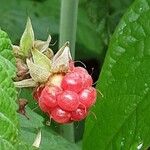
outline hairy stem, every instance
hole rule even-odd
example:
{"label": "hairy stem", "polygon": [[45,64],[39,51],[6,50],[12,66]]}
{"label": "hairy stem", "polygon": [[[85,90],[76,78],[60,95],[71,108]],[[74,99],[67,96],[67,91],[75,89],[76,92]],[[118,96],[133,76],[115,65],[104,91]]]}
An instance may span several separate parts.
{"label": "hairy stem", "polygon": [[[60,48],[66,41],[69,41],[70,45],[71,55],[72,53],[72,58],[76,57],[75,56],[75,49],[76,33],[77,21],[78,3],[80,1],[76,0],[61,0],[61,10],[60,27],[60,35],[59,44]],[[73,123],[69,124],[60,126],[60,131],[63,137],[64,137],[68,140],[72,142],[75,142],[74,131],[74,124]]]}

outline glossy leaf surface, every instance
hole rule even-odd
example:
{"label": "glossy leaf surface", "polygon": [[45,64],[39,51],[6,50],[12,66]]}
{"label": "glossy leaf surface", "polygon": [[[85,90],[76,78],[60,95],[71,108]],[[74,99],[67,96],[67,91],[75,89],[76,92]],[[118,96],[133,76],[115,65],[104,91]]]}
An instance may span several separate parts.
{"label": "glossy leaf surface", "polygon": [[83,149],[86,150],[90,150],[94,148],[94,150],[129,150],[146,149],[150,144],[150,77],[150,18],[150,0],[136,0],[124,16],[121,21],[112,37],[102,71],[98,82],[97,89],[101,90],[104,96],[102,99],[99,94],[96,105],[92,110],[96,116],[95,119],[92,114],[89,117],[86,122],[86,127],[84,136]]}

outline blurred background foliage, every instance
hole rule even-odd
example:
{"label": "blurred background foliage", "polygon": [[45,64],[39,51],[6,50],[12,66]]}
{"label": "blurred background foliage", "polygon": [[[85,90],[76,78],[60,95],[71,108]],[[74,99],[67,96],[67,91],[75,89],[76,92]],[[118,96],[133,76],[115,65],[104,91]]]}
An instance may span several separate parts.
{"label": "blurred background foliage", "polygon": [[[109,42],[112,34],[122,15],[132,2],[133,0],[79,0],[78,21],[76,41],[76,54],[75,59],[84,62],[88,69],[89,73],[92,72],[92,68],[95,68],[92,75],[95,82],[99,76],[99,72],[103,63]],[[46,40],[49,34],[52,36],[52,41],[50,47],[56,52],[58,48],[59,34],[59,30],[60,10],[61,0],[0,0],[1,7],[0,8],[0,27],[8,33],[13,44],[18,44],[21,36],[24,30],[26,21],[28,16],[31,17],[36,39]],[[34,110],[40,115],[44,116],[45,120],[44,119],[45,124],[49,124],[48,119],[40,110],[36,109],[37,105],[35,101],[32,100],[31,90],[26,90],[20,93],[20,98],[28,98],[29,102],[29,106],[28,110]],[[26,120],[21,118],[22,135],[24,139],[35,136],[39,127],[31,126],[32,124],[28,124]],[[33,118],[33,124],[38,124],[40,126],[43,121],[39,116],[35,118],[35,111],[28,111],[29,117]],[[83,128],[83,121],[82,123],[75,125],[78,127],[77,132],[75,132],[76,137],[76,141],[78,141],[82,138]],[[57,124],[52,123],[51,126],[52,129],[57,130]],[[57,146],[58,146],[62,144],[58,142],[54,145],[51,142],[51,146]],[[58,139],[57,135],[51,138],[54,139]],[[31,133],[25,133],[30,128]],[[44,126],[44,132],[48,129]],[[67,141],[63,141],[67,145],[68,145]],[[72,144],[68,148],[72,147]],[[61,139],[61,137],[58,138]],[[28,141],[34,141],[33,140]]]}
{"label": "blurred background foliage", "polygon": [[[76,44],[76,60],[95,59],[99,61],[99,62],[103,62],[104,57],[107,49],[109,39],[121,17],[126,9],[130,4],[134,0],[80,0],[79,6],[78,17],[77,37]],[[60,10],[60,6],[61,0],[1,0],[0,17],[0,24],[1,28],[5,30],[9,34],[11,39],[14,44],[18,44],[24,29],[27,16],[31,17],[35,33],[37,39],[41,39],[45,40],[50,33],[52,36],[52,43],[57,43],[53,46],[55,50],[57,50],[58,44],[59,28]]]}

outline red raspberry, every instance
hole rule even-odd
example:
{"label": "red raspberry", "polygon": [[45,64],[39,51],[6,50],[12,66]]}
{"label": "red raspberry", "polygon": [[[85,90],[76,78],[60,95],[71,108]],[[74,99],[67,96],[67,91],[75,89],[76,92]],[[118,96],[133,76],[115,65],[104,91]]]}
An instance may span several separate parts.
{"label": "red raspberry", "polygon": [[89,74],[85,74],[82,76],[83,88],[83,89],[86,88],[90,87],[91,86],[92,86],[93,81],[91,76]]}
{"label": "red raspberry", "polygon": [[87,115],[88,114],[86,110],[81,108],[77,108],[76,110],[71,113],[71,120],[75,121],[79,121],[84,119]]}
{"label": "red raspberry", "polygon": [[64,91],[64,92],[58,95],[57,98],[58,105],[63,109],[69,111],[73,111],[77,109],[79,105],[79,99],[78,94],[74,93],[76,92],[70,91]]}
{"label": "red raspberry", "polygon": [[50,116],[51,116],[53,120],[59,123],[68,123],[70,120],[71,114],[69,112],[65,111],[62,109],[58,107],[54,108],[51,112]]}
{"label": "red raspberry", "polygon": [[39,98],[39,105],[42,111],[47,112],[52,108],[56,106],[57,105],[56,96],[61,93],[61,89],[55,86],[50,86],[52,87],[46,86],[41,93],[40,97]]}
{"label": "red raspberry", "polygon": [[79,93],[79,100],[81,103],[82,104],[86,107],[89,108],[90,107],[95,103],[96,99],[96,92],[95,88],[91,87],[85,89]]}
{"label": "red raspberry", "polygon": [[87,70],[85,68],[81,67],[74,67],[73,72],[76,72],[84,74],[88,74]]}
{"label": "red raspberry", "polygon": [[43,84],[42,86],[36,87],[33,92],[33,98],[38,101],[42,91],[44,88]]}
{"label": "red raspberry", "polygon": [[78,73],[82,79],[82,84],[83,82],[82,89],[86,88],[90,86],[92,86],[93,81],[91,76],[88,74],[87,70],[82,67],[75,67],[73,71],[74,72]]}
{"label": "red raspberry", "polygon": [[60,74],[55,74],[52,76],[50,78],[48,82],[48,84],[53,85],[59,87],[61,87],[62,80],[64,76],[65,75],[58,73]]}
{"label": "red raspberry", "polygon": [[68,90],[72,91],[77,92],[77,93],[81,91],[83,85],[82,82],[82,78],[81,77],[78,73],[74,72],[70,72],[72,73],[67,73],[64,77],[62,81],[62,85],[61,85],[64,90]]}
{"label": "red raspberry", "polygon": [[65,73],[53,74],[49,77],[49,79],[47,83],[46,82],[44,87],[42,86],[37,88],[35,93],[36,97],[38,100],[39,105],[42,111],[47,112],[51,118],[55,121],[59,123],[69,123],[73,121],[79,121],[83,119],[87,116],[88,112],[88,108],[92,106],[95,103],[96,99],[96,90],[92,86],[93,81],[92,78],[84,68],[80,67],[74,67],[72,63],[71,69],[69,69],[68,73],[64,74]]}

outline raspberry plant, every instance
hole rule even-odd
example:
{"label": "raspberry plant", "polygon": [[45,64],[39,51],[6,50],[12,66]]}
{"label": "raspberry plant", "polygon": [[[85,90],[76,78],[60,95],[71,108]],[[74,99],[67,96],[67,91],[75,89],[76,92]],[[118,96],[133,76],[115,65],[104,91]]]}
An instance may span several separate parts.
{"label": "raspberry plant", "polygon": [[[21,80],[26,77],[25,74],[27,74],[26,65],[22,60],[20,64],[20,57],[21,59],[23,53],[18,53],[18,48],[17,46],[13,46],[14,49],[12,50],[12,46],[10,40],[7,35],[4,31],[0,30],[0,45],[1,43],[0,52],[0,74],[1,78],[0,79],[0,89],[1,93],[0,98],[0,109],[1,107],[0,114],[0,149],[5,150],[9,149],[12,150],[21,150],[19,149],[30,150],[35,149],[34,145],[38,148],[41,141],[40,136],[41,131],[37,131],[39,132],[37,140],[35,140],[35,139],[37,132],[36,130],[39,128],[42,129],[42,134],[43,132],[46,136],[46,137],[42,137],[44,144],[43,148],[48,146],[50,145],[47,146],[47,136],[52,139],[58,142],[56,142],[52,144],[51,142],[51,149],[60,149],[61,144],[62,145],[64,145],[64,149],[70,149],[72,148],[76,150],[78,149],[76,145],[70,143],[61,137],[52,132],[51,133],[47,133],[47,128],[43,126],[43,118],[42,118],[31,110],[30,108],[26,107],[27,116],[28,117],[17,114],[18,105],[17,107],[18,99],[17,92],[13,82],[13,80],[17,80],[17,81]],[[27,79],[27,82],[22,82],[18,84],[15,83],[17,86],[22,87],[22,84],[31,86],[35,85],[35,82],[31,82],[33,81]],[[29,143],[24,142],[24,138],[25,140],[27,135],[30,140]],[[13,50],[14,50],[16,58],[18,61],[15,62],[15,56],[14,58]],[[23,129],[30,129],[31,132],[29,132]],[[19,65],[18,63],[17,66],[17,70],[16,68],[16,64],[19,60]],[[30,137],[34,137],[33,136],[35,137],[30,139]],[[17,75],[15,72],[17,71]]]}
{"label": "raspberry plant", "polygon": [[48,114],[50,118],[59,123],[70,123],[74,121],[78,121],[82,120],[86,117],[91,106],[95,103],[96,99],[96,90],[92,86],[93,82],[92,78],[84,68],[80,67],[75,67],[71,56],[68,41],[53,57],[53,51],[48,48],[51,38],[49,35],[47,42],[36,40],[38,41],[34,41],[34,34],[31,22],[29,18],[25,30],[21,38],[20,42],[20,46],[13,46],[15,54],[17,60],[17,75],[16,80],[20,81],[14,82],[17,87],[35,87],[33,95],[34,95],[37,102],[42,111]]}
{"label": "raspberry plant", "polygon": [[[20,47],[14,46],[17,68],[15,68],[15,60],[11,50],[12,49],[10,41],[6,33],[0,30],[0,89],[1,93],[0,98],[0,149],[4,150],[11,149],[33,149],[33,145],[45,150],[49,148],[53,150],[62,149],[62,150],[79,149],[76,145],[69,142],[52,131],[49,126],[50,122],[48,122],[45,114],[60,124],[68,123],[71,126],[61,126],[66,127],[65,133],[69,138],[73,137],[71,132],[72,126],[71,122],[78,121],[88,116],[86,120],[86,125],[83,140],[83,149],[88,150],[110,149],[115,150],[137,150],[142,149],[147,150],[150,145],[149,138],[150,128],[149,115],[150,111],[149,106],[149,85],[150,81],[149,74],[149,34],[150,36],[149,22],[150,12],[149,10],[150,0],[136,0],[125,14],[112,37],[101,73],[100,79],[98,80],[97,89],[102,91],[103,97],[97,94],[98,98],[95,104],[95,89],[91,86],[93,82],[87,71],[82,67],[75,67],[70,54],[65,52],[66,62],[62,67],[60,62],[65,61],[62,59],[56,59],[63,54],[65,48],[69,52],[69,47],[67,42],[61,49],[62,50],[56,58],[47,46],[51,40],[50,35],[46,41],[35,41],[32,30],[27,30],[30,40],[24,35],[20,43]],[[113,5],[116,9],[124,7],[125,2],[130,2],[125,0],[117,1],[89,1],[83,11],[89,13],[93,24],[97,23],[96,17],[102,17],[101,22],[98,22],[98,27],[88,24],[88,30],[85,30],[86,17],[82,18],[83,27],[78,31],[79,41],[93,52],[94,47],[98,58],[103,53],[101,49],[107,42],[108,38],[103,30],[104,26],[109,29],[111,22],[110,16],[114,9],[109,9],[107,4]],[[33,102],[37,104],[44,113],[44,115],[34,110],[35,108],[31,108],[30,103],[23,99],[19,102],[20,106],[18,112],[26,115],[17,114],[17,93],[13,83],[15,79],[15,86],[20,88],[27,87],[34,87],[33,95],[35,99]],[[109,11],[109,13],[105,11],[101,14],[93,17],[91,14],[105,9],[105,6]],[[95,7],[94,3],[101,4],[106,4],[103,8]],[[103,33],[106,35],[101,34],[100,39],[98,34],[93,34],[93,31]],[[25,96],[25,92],[23,98],[32,97],[31,93]],[[120,2],[124,2],[121,7],[115,4]],[[63,37],[61,44],[68,41]],[[72,23],[72,19],[66,21]],[[15,69],[17,70],[17,77],[15,73]],[[18,5],[23,4],[22,0]],[[49,74],[52,68],[53,73]],[[95,107],[90,108],[94,103]],[[26,3],[30,5],[32,1]],[[82,7],[86,2],[82,2]],[[52,60],[55,57],[56,62]],[[88,35],[96,35],[94,36],[86,36]],[[89,7],[92,3],[92,7],[88,8]],[[27,26],[30,26],[30,21]],[[46,4],[51,3],[47,1]],[[66,4],[64,8],[67,9]],[[87,113],[90,111],[94,113]],[[46,65],[50,63],[52,65]]]}

